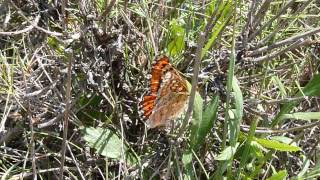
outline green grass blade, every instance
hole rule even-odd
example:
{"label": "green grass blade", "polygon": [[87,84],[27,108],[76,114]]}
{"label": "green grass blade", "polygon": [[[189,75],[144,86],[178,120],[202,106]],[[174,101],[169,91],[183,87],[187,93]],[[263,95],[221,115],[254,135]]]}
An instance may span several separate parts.
{"label": "green grass blade", "polygon": [[280,91],[281,96],[282,98],[286,98],[287,96],[287,94],[284,86],[280,79],[276,76],[273,76],[271,80],[277,85]]}
{"label": "green grass blade", "polygon": [[[300,97],[304,95],[307,96],[319,96],[320,94],[320,74],[316,74],[308,83],[303,89],[303,93],[299,91],[296,95],[295,97]],[[290,102],[288,103],[287,103],[282,106],[280,111],[274,119],[272,120],[271,127],[273,127],[279,123],[280,123],[282,119],[281,119],[283,115],[288,113],[294,108],[297,103],[298,102]]]}
{"label": "green grass blade", "polygon": [[[237,172],[237,177],[240,178],[240,174],[243,169],[244,169],[249,158],[251,147],[253,142],[255,142],[254,139],[255,132],[258,122],[259,121],[255,119],[251,125],[250,128],[249,133],[246,140],[244,147],[244,149],[241,154],[241,159],[238,171]],[[244,137],[246,136],[242,133],[239,133],[240,137]]]}
{"label": "green grass blade", "polygon": [[238,87],[238,82],[236,78],[234,77],[233,76],[232,87],[235,101],[234,120],[233,118],[230,122],[230,144],[232,145],[236,144],[238,137],[238,133],[239,135],[241,121],[243,114],[243,98],[242,93],[239,86]]}
{"label": "green grass blade", "polygon": [[214,123],[217,117],[217,113],[219,98],[219,96],[215,96],[209,103],[206,109],[204,110],[202,118],[198,123],[194,124],[192,130],[190,137],[192,138],[191,141],[191,146],[194,151],[198,151],[197,150],[203,143],[207,134],[208,134]]}
{"label": "green grass blade", "polygon": [[298,178],[296,179],[302,178],[307,172],[310,166],[310,161],[311,163],[310,159],[309,159],[305,156],[303,156],[304,161],[303,162],[301,170],[298,174],[297,176]]}
{"label": "green grass blade", "polygon": [[184,166],[184,168],[186,172],[184,175],[184,179],[193,179],[195,178],[192,166],[192,155],[193,157],[191,150],[187,150],[189,151],[184,152],[182,158],[182,162]]}
{"label": "green grass blade", "polygon": [[[194,147],[198,138],[199,130],[200,132],[202,127],[206,125],[206,124],[207,123],[202,121],[204,120],[202,115],[203,111],[203,100],[199,92],[196,92],[195,95],[194,103],[193,108],[192,122],[190,138],[191,142],[191,147]],[[189,92],[191,91],[191,84],[189,83],[187,83],[187,87]]]}
{"label": "green grass blade", "polygon": [[312,120],[320,120],[320,112],[299,112],[295,113],[285,114],[280,117],[280,120],[288,119],[303,120],[309,121]]}
{"label": "green grass blade", "polygon": [[[210,37],[204,47],[202,51],[201,58],[202,59],[211,47],[214,42],[217,38],[219,34],[224,28],[229,21],[231,17],[232,13],[232,1],[228,0],[228,1],[224,3],[220,3],[218,8],[220,9],[218,10],[222,9],[220,16],[215,25],[213,26]],[[219,11],[218,12],[219,14]]]}
{"label": "green grass blade", "polygon": [[291,179],[297,180],[312,179],[317,179],[317,177],[320,177],[320,162],[318,161],[315,166],[311,169],[309,169],[309,171],[303,175],[300,175],[300,173],[298,174],[299,175]]}

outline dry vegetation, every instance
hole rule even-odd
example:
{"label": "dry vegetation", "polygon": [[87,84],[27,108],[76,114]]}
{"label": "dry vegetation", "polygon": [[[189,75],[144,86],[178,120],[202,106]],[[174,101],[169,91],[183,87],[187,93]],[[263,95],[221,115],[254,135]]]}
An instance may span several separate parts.
{"label": "dry vegetation", "polygon": [[[4,179],[34,178],[49,179],[106,179],[110,178],[169,179],[277,179],[302,179],[317,178],[320,174],[318,155],[319,150],[320,90],[320,0],[271,0],[235,1],[231,0],[185,1],[181,0],[165,1],[132,1],[98,0],[94,1],[0,0],[0,176]],[[139,101],[148,88],[148,74],[155,56],[160,54],[170,55],[172,64],[183,73],[193,86],[197,86],[198,92],[193,88],[190,93],[190,109],[181,117],[182,126],[151,129],[146,129],[143,119],[139,115]],[[183,120],[192,119],[190,124]]]}

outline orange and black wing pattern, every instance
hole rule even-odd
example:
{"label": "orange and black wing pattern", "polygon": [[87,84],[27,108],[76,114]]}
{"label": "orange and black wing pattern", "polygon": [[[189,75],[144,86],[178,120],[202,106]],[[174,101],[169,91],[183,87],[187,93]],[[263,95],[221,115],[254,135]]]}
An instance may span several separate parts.
{"label": "orange and black wing pattern", "polygon": [[153,108],[154,108],[156,99],[157,99],[158,93],[160,86],[163,73],[164,70],[167,65],[169,65],[169,58],[165,56],[160,56],[152,66],[150,84],[150,92],[146,95],[144,95],[144,96],[141,103],[140,103],[143,113],[143,117],[146,119],[148,119],[152,112]]}

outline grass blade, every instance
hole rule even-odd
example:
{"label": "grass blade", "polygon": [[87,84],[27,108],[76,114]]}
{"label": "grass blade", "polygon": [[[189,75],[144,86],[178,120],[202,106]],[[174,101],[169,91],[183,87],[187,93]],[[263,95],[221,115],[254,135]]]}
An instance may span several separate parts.
{"label": "grass blade", "polygon": [[217,109],[219,100],[219,96],[215,96],[208,105],[206,109],[204,110],[202,118],[198,123],[194,124],[192,129],[191,136],[191,147],[196,151],[204,141],[206,136],[209,132],[213,125],[217,117]]}
{"label": "grass blade", "polygon": [[[304,95],[307,96],[319,96],[320,94],[320,74],[316,74],[308,83],[303,89],[303,92],[298,92],[295,97],[300,97]],[[288,113],[294,108],[297,103],[298,102],[291,102],[287,103],[282,106],[280,111],[274,119],[272,120],[271,127],[273,127],[281,122],[282,119],[281,119],[283,115]]]}

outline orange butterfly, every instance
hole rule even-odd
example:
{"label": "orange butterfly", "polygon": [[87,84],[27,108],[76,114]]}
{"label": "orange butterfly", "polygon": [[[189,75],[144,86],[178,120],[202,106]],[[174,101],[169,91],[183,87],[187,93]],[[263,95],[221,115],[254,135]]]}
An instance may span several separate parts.
{"label": "orange butterfly", "polygon": [[144,118],[147,119],[146,123],[149,128],[154,128],[158,126],[166,125],[169,121],[179,117],[184,110],[187,104],[189,98],[189,94],[187,88],[187,82],[179,73],[169,62],[169,58],[165,56],[160,56],[153,65],[151,70],[150,91],[147,95],[144,95],[142,101],[140,103],[143,113]]}

